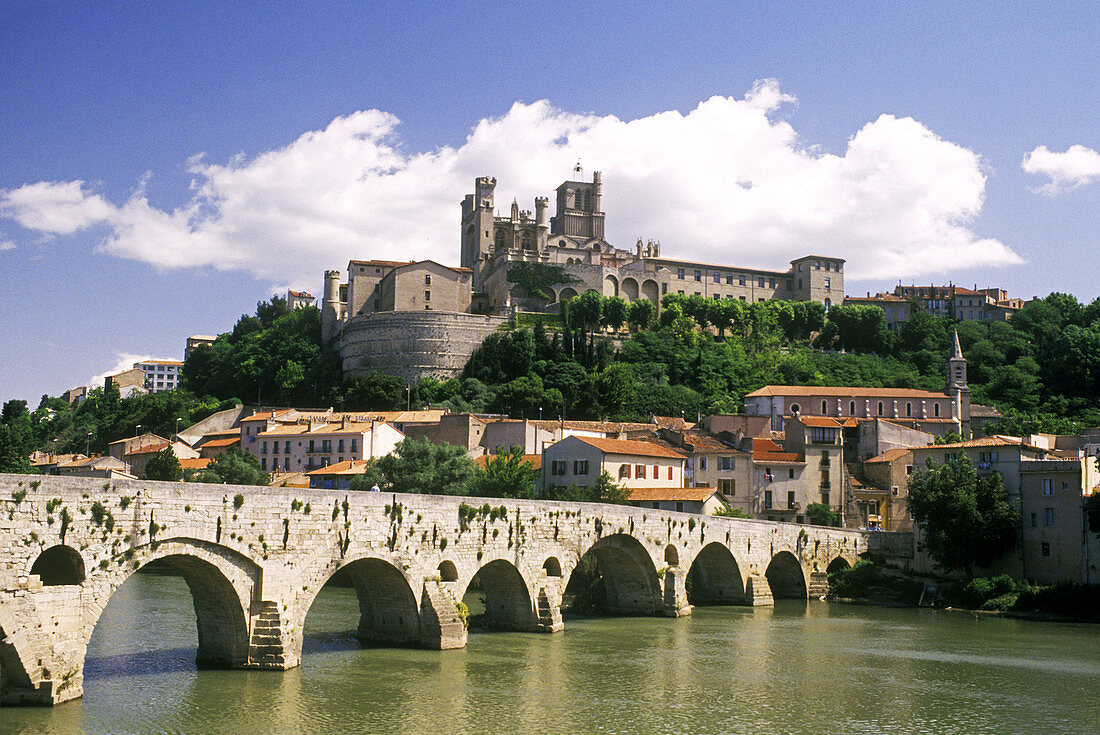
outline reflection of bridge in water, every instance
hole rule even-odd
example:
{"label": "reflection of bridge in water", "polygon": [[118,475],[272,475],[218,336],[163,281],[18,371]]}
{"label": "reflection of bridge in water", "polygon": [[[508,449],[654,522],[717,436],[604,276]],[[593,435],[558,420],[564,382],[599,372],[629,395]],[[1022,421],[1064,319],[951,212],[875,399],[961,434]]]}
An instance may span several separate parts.
{"label": "reflection of bridge in water", "polygon": [[498,630],[553,632],[562,631],[561,598],[572,571],[589,555],[602,579],[605,610],[622,615],[690,615],[686,581],[690,575],[693,600],[700,604],[771,604],[774,597],[806,598],[826,592],[829,567],[850,564],[873,543],[889,542],[893,535],[750,520],[720,518],[610,505],[131,481],[0,475],[0,702],[52,704],[81,696],[86,647],[97,620],[116,589],[135,571],[154,561],[181,574],[193,595],[198,631],[199,666],[284,670],[299,665],[305,616],[320,589],[339,570],[354,587],[360,603],[360,640],[440,649],[464,647],[467,636],[463,595],[476,575],[486,602],[485,623]]}

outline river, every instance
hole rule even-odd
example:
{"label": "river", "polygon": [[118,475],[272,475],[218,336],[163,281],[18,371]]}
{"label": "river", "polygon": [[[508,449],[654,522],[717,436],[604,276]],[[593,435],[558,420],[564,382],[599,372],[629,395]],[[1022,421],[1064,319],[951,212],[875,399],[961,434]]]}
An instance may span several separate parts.
{"label": "river", "polygon": [[1045,623],[932,611],[781,601],[773,608],[708,607],[687,618],[568,618],[563,635],[471,632],[466,650],[437,651],[359,647],[353,636],[359,609],[351,588],[325,588],[309,613],[301,668],[286,672],[199,671],[194,668],[196,637],[190,594],[181,578],[140,574],[131,578],[115,595],[96,628],[86,660],[84,699],[49,708],[0,708],[0,733],[225,733],[273,735],[277,733],[494,733],[945,733],[1096,733],[1100,727],[1100,626]]}

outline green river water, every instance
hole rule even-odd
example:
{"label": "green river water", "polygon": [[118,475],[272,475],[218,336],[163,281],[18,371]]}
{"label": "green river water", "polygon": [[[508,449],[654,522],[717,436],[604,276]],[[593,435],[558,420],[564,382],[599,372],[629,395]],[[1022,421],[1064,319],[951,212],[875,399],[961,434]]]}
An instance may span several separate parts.
{"label": "green river water", "polygon": [[443,735],[529,733],[1100,733],[1100,626],[1043,623],[943,612],[781,601],[773,608],[709,607],[686,618],[567,618],[564,634],[471,633],[466,650],[436,651],[359,647],[353,637],[359,610],[352,589],[325,588],[309,614],[301,668],[286,672],[199,671],[194,668],[196,637],[190,595],[182,578],[137,574],[116,593],[96,629],[86,660],[84,699],[51,708],[0,708],[0,733],[256,733],[439,733]]}

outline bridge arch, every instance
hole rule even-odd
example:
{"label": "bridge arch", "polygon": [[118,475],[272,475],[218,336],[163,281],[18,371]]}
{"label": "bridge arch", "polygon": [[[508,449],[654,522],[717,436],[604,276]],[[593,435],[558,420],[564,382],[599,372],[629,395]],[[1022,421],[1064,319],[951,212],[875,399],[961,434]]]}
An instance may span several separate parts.
{"label": "bridge arch", "polygon": [[0,693],[9,688],[28,690],[34,688],[31,674],[26,664],[33,661],[26,649],[25,639],[14,635],[19,629],[16,625],[14,620],[4,609],[0,608]]}
{"label": "bridge arch", "polygon": [[827,564],[826,572],[828,575],[841,570],[850,568],[851,566],[847,559],[842,556],[838,556]]}
{"label": "bridge arch", "polygon": [[537,622],[527,582],[514,564],[504,559],[495,559],[482,565],[468,582],[460,599],[470,592],[479,588],[484,595],[484,611],[480,621],[484,627],[499,630],[526,631],[535,630]]}
{"label": "bridge arch", "polygon": [[765,576],[771,589],[772,596],[777,599],[783,598],[808,600],[808,587],[804,570],[794,555],[788,551],[780,551],[773,556],[765,572]]}
{"label": "bridge arch", "polygon": [[587,606],[599,608],[609,613],[653,615],[663,611],[663,594],[653,559],[638,539],[623,533],[617,533],[599,539],[583,555],[570,576],[567,592],[571,592],[579,603],[587,599]]}
{"label": "bridge arch", "polygon": [[92,592],[90,606],[86,611],[83,642],[86,647],[97,622],[116,591],[137,571],[154,563],[159,567],[170,569],[183,578],[191,594],[195,612],[198,637],[196,664],[202,668],[233,668],[244,664],[248,658],[249,637],[248,618],[252,600],[260,581],[261,570],[253,561],[232,549],[200,540],[180,537],[133,548],[132,558],[120,557],[121,564],[110,565],[100,574],[93,574],[86,586]]}
{"label": "bridge arch", "polygon": [[58,544],[43,551],[34,561],[29,573],[37,575],[44,586],[65,585],[79,585],[83,583],[86,577],[84,560],[78,551],[70,546],[63,544]]}
{"label": "bridge arch", "polygon": [[723,543],[711,542],[701,549],[692,562],[688,575],[689,587],[689,601],[693,604],[740,604],[746,601],[744,580],[739,566],[733,554]]}
{"label": "bridge arch", "polygon": [[[305,600],[296,616],[296,623],[293,629],[296,633],[295,645],[300,646],[306,618],[318,595],[325,585],[335,580],[347,581],[355,591],[359,609],[356,637],[362,645],[376,645],[417,646],[420,641],[420,613],[417,597],[404,573],[390,560],[375,555],[350,558],[313,585],[306,585],[311,592]],[[444,561],[438,569],[443,573]]]}

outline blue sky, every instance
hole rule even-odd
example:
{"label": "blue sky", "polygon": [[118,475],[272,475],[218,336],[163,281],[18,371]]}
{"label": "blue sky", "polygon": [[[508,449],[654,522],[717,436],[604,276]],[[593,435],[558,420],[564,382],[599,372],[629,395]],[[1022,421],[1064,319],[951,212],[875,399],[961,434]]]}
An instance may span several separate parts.
{"label": "blue sky", "polygon": [[0,312],[0,400],[54,395],[139,356],[180,357],[188,334],[224,332],[259,300],[292,285],[319,294],[323,269],[344,268],[349,257],[431,257],[453,265],[458,258],[458,204],[477,174],[498,176],[498,206],[552,192],[578,157],[587,170],[604,169],[609,239],[624,248],[640,236],[662,240],[663,255],[775,268],[808,251],[848,257],[847,293],[886,290],[899,280],[1003,287],[1024,298],[1061,289],[1089,302],[1097,296],[1094,235],[1100,222],[1100,94],[1097,7],[1083,3],[1066,10],[1048,4],[924,3],[146,3],[9,0],[0,9]]}

